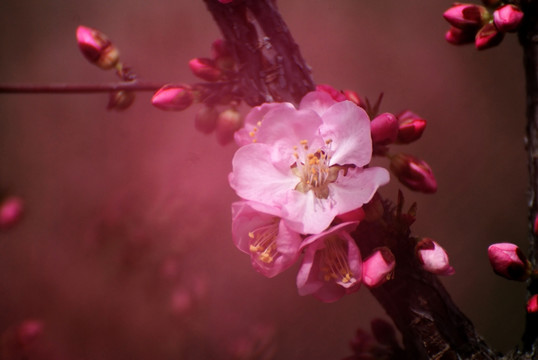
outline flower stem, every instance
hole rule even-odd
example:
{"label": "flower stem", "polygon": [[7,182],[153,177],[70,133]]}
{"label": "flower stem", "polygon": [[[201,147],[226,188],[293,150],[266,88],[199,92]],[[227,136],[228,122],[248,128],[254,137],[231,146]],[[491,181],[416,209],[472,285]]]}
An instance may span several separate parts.
{"label": "flower stem", "polygon": [[67,83],[45,84],[0,84],[0,93],[53,93],[57,94],[66,93],[97,93],[118,91],[122,90],[135,91],[155,91],[166,84],[132,81],[134,82],[121,82],[91,85],[89,84],[71,84]]}

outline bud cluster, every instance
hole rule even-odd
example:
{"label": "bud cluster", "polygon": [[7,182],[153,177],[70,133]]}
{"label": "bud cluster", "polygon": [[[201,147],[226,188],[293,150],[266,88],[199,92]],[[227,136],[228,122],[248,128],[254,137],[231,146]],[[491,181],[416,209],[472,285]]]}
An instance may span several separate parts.
{"label": "bud cluster", "polygon": [[[123,81],[134,81],[136,77],[129,68],[124,65],[120,60],[120,54],[118,49],[109,39],[105,34],[98,30],[84,26],[78,26],[76,33],[77,43],[82,54],[88,61],[103,70],[115,69],[118,77]],[[106,108],[120,111],[126,109],[131,106],[134,101],[135,96],[134,92],[122,90],[110,92],[109,102]]]}
{"label": "bud cluster", "polygon": [[[238,109],[241,100],[233,96],[229,85],[235,74],[235,61],[224,39],[217,39],[211,46],[212,58],[195,58],[189,61],[189,66],[194,75],[208,83],[188,85],[167,85],[158,90],[152,98],[152,104],[159,109],[169,111],[183,111],[195,103],[201,103],[202,107],[197,112],[195,116],[195,128],[205,134],[216,133],[217,140],[222,146],[230,143],[233,139],[234,133],[242,127],[243,119]],[[224,108],[219,110],[218,107]]]}
{"label": "bud cluster", "polygon": [[473,43],[478,50],[486,49],[497,45],[503,40],[505,32],[515,32],[521,24],[524,15],[521,9],[517,5],[511,4],[503,4],[499,1],[483,0],[485,6],[473,4],[468,4],[456,3],[445,12],[443,16],[452,26],[445,35],[445,39],[450,43],[458,45]]}

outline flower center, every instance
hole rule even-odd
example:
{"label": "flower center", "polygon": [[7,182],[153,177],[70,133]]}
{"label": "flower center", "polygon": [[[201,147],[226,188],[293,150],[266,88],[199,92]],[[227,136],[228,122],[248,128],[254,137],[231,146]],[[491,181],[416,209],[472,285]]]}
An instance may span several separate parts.
{"label": "flower center", "polygon": [[259,260],[267,264],[272,262],[277,254],[277,247],[276,240],[279,229],[279,219],[275,217],[274,221],[269,224],[261,226],[248,233],[249,238],[251,239],[249,248],[250,252],[256,254]]}
{"label": "flower center", "polygon": [[330,166],[331,152],[330,146],[333,141],[330,139],[325,142],[326,146],[322,149],[318,149],[314,152],[310,152],[307,140],[303,140],[300,142],[302,149],[294,145],[294,156],[296,160],[291,167],[294,174],[300,178],[300,181],[294,189],[305,193],[312,190],[317,198],[326,200],[329,196],[329,191],[328,184],[335,182],[342,167],[336,165]]}
{"label": "flower center", "polygon": [[346,241],[338,237],[334,236],[324,240],[325,247],[320,252],[320,267],[324,281],[334,281],[338,283],[348,284],[356,281],[352,272],[349,266],[347,254],[348,246]]}

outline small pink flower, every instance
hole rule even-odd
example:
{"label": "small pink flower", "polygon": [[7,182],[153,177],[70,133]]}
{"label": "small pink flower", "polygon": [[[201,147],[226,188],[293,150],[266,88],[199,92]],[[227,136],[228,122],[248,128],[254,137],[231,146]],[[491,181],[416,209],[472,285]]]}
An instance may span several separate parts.
{"label": "small pink flower", "polygon": [[423,265],[423,268],[427,271],[437,275],[453,275],[455,272],[454,268],[449,264],[449,259],[445,250],[437,243],[431,239],[427,238],[423,238],[416,246],[417,257]]}
{"label": "small pink flower", "polygon": [[[389,179],[386,169],[375,167],[365,167],[371,161],[372,149],[369,120],[365,111],[349,101],[336,102],[328,94],[321,92],[311,92],[304,97],[298,109],[287,103],[264,105],[253,110],[255,115],[247,115],[248,127],[258,118],[256,130],[251,130],[255,142],[242,146],[235,154],[233,160],[233,170],[229,177],[230,185],[242,198],[282,209],[282,216],[292,229],[303,234],[317,234],[327,228],[336,216],[358,208],[371,199],[379,186],[387,183]],[[245,132],[235,138],[244,142]]]}
{"label": "small pink flower", "polygon": [[184,86],[164,86],[155,93],[151,99],[152,105],[160,109],[170,111],[180,111],[184,110],[190,106],[193,102],[193,98],[192,91],[188,88]]}
{"label": "small pink flower", "polygon": [[306,238],[300,248],[304,250],[304,257],[297,278],[297,286],[300,295],[312,295],[323,302],[333,302],[345,295],[357,291],[360,287],[362,275],[362,263],[359,249],[349,232],[354,230],[359,222],[347,222],[335,226],[320,234]]}
{"label": "small pink flower", "polygon": [[517,245],[510,243],[497,243],[489,246],[488,251],[489,260],[493,269],[496,274],[511,280],[524,281],[529,277],[532,266]]}
{"label": "small pink flower", "polygon": [[276,208],[270,207],[258,203],[243,201],[232,203],[232,232],[234,242],[239,249],[251,256],[252,266],[258,271],[269,278],[277,275],[292,265],[297,259],[299,255],[299,249],[302,239],[299,234],[289,229],[279,216],[280,211]]}
{"label": "small pink flower", "polygon": [[495,10],[493,14],[494,22],[495,25],[498,30],[504,32],[512,32],[517,30],[522,20],[524,15],[522,11],[517,5],[507,4]]}
{"label": "small pink flower", "polygon": [[371,130],[372,140],[375,145],[386,145],[391,144],[395,142],[398,136],[398,121],[396,117],[392,114],[388,113],[384,113],[375,117],[371,122]]}
{"label": "small pink flower", "polygon": [[366,286],[371,287],[376,287],[381,285],[391,278],[395,265],[395,258],[391,251],[386,247],[382,247],[375,250],[363,263],[362,272],[363,270],[363,281]]}
{"label": "small pink flower", "polygon": [[410,155],[404,154],[397,154],[391,158],[390,168],[397,177],[400,182],[413,190],[428,193],[433,193],[437,191],[437,183],[432,170],[428,164],[424,161]]}

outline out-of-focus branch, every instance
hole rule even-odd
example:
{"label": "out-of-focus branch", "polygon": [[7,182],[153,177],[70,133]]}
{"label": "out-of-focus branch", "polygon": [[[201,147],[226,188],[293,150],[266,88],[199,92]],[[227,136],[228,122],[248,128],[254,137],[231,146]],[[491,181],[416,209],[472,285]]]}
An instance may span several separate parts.
{"label": "out-of-focus branch", "polygon": [[[526,135],[525,139],[528,158],[529,183],[528,200],[529,232],[529,240],[530,244],[529,257],[532,264],[536,266],[538,259],[537,253],[538,237],[535,232],[535,220],[538,215],[538,1],[532,0],[520,1],[525,15],[519,33],[519,39],[524,51],[524,63],[526,83],[526,112],[527,116]],[[522,338],[525,352],[533,354],[537,345],[538,333],[538,313],[526,315],[526,324],[524,334]],[[538,293],[538,280],[530,279],[528,286],[528,296]]]}

